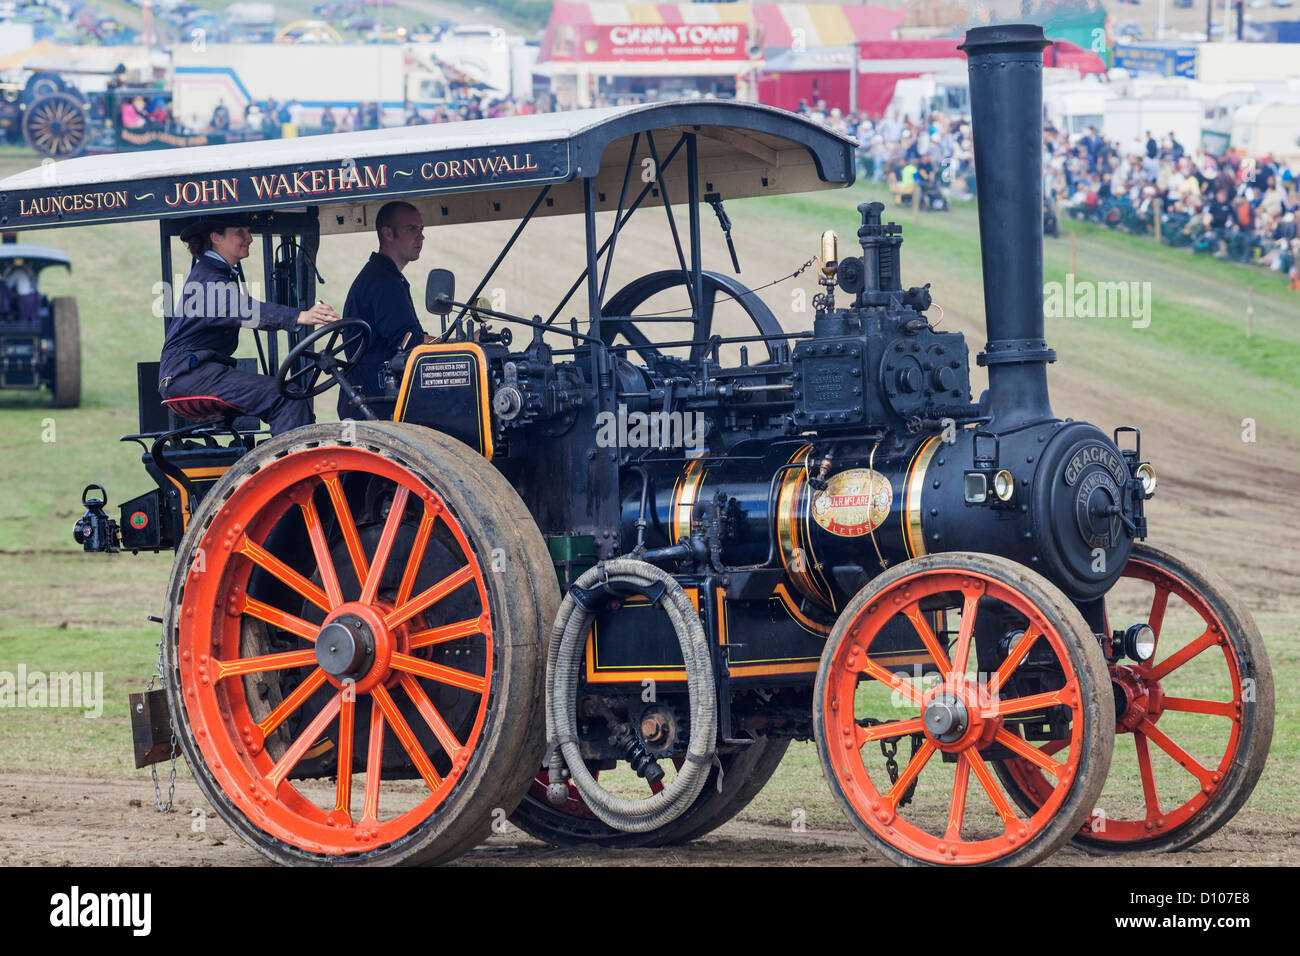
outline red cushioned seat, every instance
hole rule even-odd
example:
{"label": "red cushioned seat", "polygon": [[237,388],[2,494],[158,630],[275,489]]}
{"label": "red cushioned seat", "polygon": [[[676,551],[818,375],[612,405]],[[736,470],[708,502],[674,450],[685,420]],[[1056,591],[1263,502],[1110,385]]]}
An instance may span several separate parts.
{"label": "red cushioned seat", "polygon": [[244,413],[225,401],[215,396],[187,396],[163,400],[162,404],[181,418],[202,423],[238,417]]}

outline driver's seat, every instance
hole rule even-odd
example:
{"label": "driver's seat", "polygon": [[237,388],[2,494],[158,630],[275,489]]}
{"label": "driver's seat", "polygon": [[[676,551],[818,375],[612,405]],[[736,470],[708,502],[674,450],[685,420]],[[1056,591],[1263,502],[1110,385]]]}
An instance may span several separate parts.
{"label": "driver's seat", "polygon": [[213,396],[184,396],[162,400],[162,405],[179,417],[198,424],[205,424],[223,421],[231,421],[244,415],[241,411],[219,397]]}

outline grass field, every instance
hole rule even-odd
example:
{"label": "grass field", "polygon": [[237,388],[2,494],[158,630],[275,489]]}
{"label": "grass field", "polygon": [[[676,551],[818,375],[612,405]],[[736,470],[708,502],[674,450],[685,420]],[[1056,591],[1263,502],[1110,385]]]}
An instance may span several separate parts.
{"label": "grass field", "polygon": [[[1300,824],[1300,724],[1293,689],[1300,681],[1300,613],[1295,609],[1300,580],[1300,300],[1276,274],[1201,258],[1136,238],[1066,222],[1062,230],[1075,232],[1076,279],[1150,283],[1150,323],[1136,329],[1131,319],[1048,319],[1047,336],[1061,358],[1051,374],[1056,412],[1111,426],[1135,420],[1144,427],[1144,448],[1160,468],[1162,492],[1151,505],[1152,534],[1211,563],[1241,591],[1269,645],[1279,694],[1272,756],[1247,813],[1294,828]],[[167,555],[83,556],[70,537],[82,487],[91,479],[106,485],[113,505],[148,488],[136,446],[114,440],[136,430],[135,361],[157,359],[162,323],[151,314],[157,268],[156,225],[140,223],[91,229],[77,228],[24,237],[66,249],[75,265],[71,276],[49,271],[43,284],[48,295],[75,294],[80,302],[83,344],[83,405],[77,410],[52,410],[45,394],[0,392],[0,669],[103,672],[104,717],[92,721],[65,709],[0,711],[0,770],[132,773],[125,694],[144,685],[154,666],[156,630],[144,617],[158,614],[170,563]],[[857,225],[853,204],[883,195],[861,184],[851,190],[728,204],[747,283],[756,287],[807,259],[822,228],[836,227],[849,245]],[[973,353],[983,344],[983,309],[975,210],[961,205],[948,214],[925,214],[915,226],[911,210],[895,211],[905,226],[904,286],[929,281],[946,328],[964,331]],[[777,776],[744,814],[747,819],[786,824],[801,810],[812,827],[846,825],[825,785],[812,744],[795,744]],[[327,240],[318,259],[328,280],[321,295],[336,305],[371,244],[367,236]],[[1063,281],[1070,262],[1070,238],[1047,242],[1046,281]],[[35,164],[34,158],[11,152],[0,156],[3,176]],[[454,263],[468,282],[482,263],[469,255]],[[763,293],[780,317],[787,285]],[[332,417],[333,393],[321,400],[321,418]],[[1258,438],[1244,443],[1240,435],[1248,418]],[[711,253],[720,249],[712,220],[707,221]],[[1132,797],[1131,775],[1117,801]],[[1247,337],[1247,301],[1254,311]]]}

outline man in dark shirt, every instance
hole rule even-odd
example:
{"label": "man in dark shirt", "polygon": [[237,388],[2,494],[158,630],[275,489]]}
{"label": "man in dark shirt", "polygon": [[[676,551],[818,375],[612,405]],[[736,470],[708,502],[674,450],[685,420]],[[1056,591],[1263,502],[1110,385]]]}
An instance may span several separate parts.
{"label": "man in dark shirt", "polygon": [[1228,194],[1225,189],[1219,188],[1216,193],[1215,200],[1208,205],[1209,224],[1211,228],[1217,231],[1227,230],[1233,216],[1233,210],[1228,201]]}
{"label": "man in dark shirt", "polygon": [[[416,315],[408,282],[402,273],[408,264],[419,259],[423,241],[423,222],[419,211],[409,203],[394,201],[382,206],[375,219],[380,251],[372,254],[350,287],[343,313],[344,317],[365,319],[372,331],[371,343],[350,376],[351,383],[363,397],[382,396],[381,367],[404,346],[420,344],[428,339]],[[340,419],[357,417],[358,413],[346,396],[339,394],[338,412]],[[391,417],[394,402],[367,402],[378,417]]]}

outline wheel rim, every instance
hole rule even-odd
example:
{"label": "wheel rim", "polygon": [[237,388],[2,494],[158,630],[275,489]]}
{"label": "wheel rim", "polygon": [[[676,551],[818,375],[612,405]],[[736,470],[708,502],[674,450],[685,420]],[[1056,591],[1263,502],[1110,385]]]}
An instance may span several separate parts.
{"label": "wheel rim", "polygon": [[[390,459],[362,449],[324,448],[290,453],[249,477],[213,517],[189,570],[180,615],[177,661],[186,712],[204,763],[231,802],[252,822],[278,839],[306,851],[327,854],[360,853],[396,842],[426,821],[456,787],[476,751],[492,691],[493,655],[492,622],[484,573],[462,527],[441,498],[421,477]],[[364,746],[364,787],[354,786],[353,760],[338,759],[333,787],[313,795],[290,783],[290,775],[332,731],[339,756]],[[344,488],[351,475],[368,475],[366,496],[391,490],[391,504],[374,548],[368,554]],[[395,812],[387,806],[392,796],[410,792],[384,776],[385,740],[392,735],[429,792],[412,807]],[[318,580],[311,580],[272,553],[271,535],[283,519],[300,522],[310,543]],[[280,672],[295,673],[302,681],[259,721],[244,677]],[[298,648],[271,654],[245,654],[240,645],[248,623],[296,638]],[[298,596],[311,614],[249,597],[254,571]],[[447,555],[459,551],[460,566],[430,582],[425,566],[435,538]],[[465,643],[470,671],[434,663],[432,652]],[[292,718],[299,728],[280,754],[272,755],[270,742]],[[332,517],[337,545],[345,560],[332,556],[325,528]],[[478,612],[443,621],[444,611],[467,604]],[[350,656],[345,630],[362,649]],[[308,717],[312,701],[321,702],[314,716]]]}
{"label": "wheel rim", "polygon": [[[1090,815],[1078,834],[1085,842],[1116,847],[1169,837],[1188,825],[1214,800],[1237,758],[1242,739],[1244,710],[1242,674],[1224,623],[1204,596],[1183,578],[1135,555],[1128,562],[1120,579],[1150,584],[1152,593],[1144,619],[1156,636],[1156,650],[1147,664],[1114,663],[1109,668],[1116,695],[1117,736],[1130,736],[1140,790],[1141,813],[1113,787],[1103,793],[1099,812]],[[1006,761],[1005,769],[1031,804],[1038,803],[1044,781],[1035,768],[1018,759]],[[1198,637],[1185,641],[1166,627],[1166,619],[1180,614],[1185,618],[1192,614],[1204,625]],[[1183,696],[1182,690],[1207,683],[1231,689],[1229,700]],[[1185,736],[1199,739],[1214,733],[1196,750],[1212,753],[1208,764],[1175,738]],[[1156,772],[1158,753],[1167,755],[1162,768],[1170,771],[1163,786]],[[1183,734],[1170,728],[1172,714],[1180,714]],[[1112,780],[1124,783],[1120,764],[1112,765]],[[1219,671],[1210,682],[1205,679],[1206,670]],[[1116,758],[1126,749],[1117,743]],[[1178,787],[1176,774],[1187,777]],[[1183,606],[1171,609],[1171,598]]]}
{"label": "wheel rim", "polygon": [[[640,277],[621,289],[602,306],[602,315],[610,317],[602,320],[601,337],[610,346],[622,337],[645,360],[663,354],[653,340],[670,341],[683,337],[650,324],[653,334],[649,335],[633,321],[619,320],[617,316],[629,316],[652,299],[671,289],[680,289],[688,304],[688,308],[670,310],[682,316],[681,323],[694,326],[690,335],[696,340],[685,359],[697,363],[708,351],[707,339],[712,335],[715,315],[719,303],[734,302],[751,325],[762,335],[781,335],[782,328],[772,312],[757,295],[731,276],[710,272],[702,272],[703,300],[695,307],[690,306],[686,274],[677,270],[667,270]],[[764,346],[770,359],[772,355],[770,343],[750,343]]]}
{"label": "wheel rim", "polygon": [[[1062,636],[1025,595],[998,579],[978,572],[946,571],[911,574],[888,586],[860,612],[836,647],[823,693],[825,747],[834,781],[862,823],[883,841],[918,861],[947,864],[992,863],[1022,848],[1045,831],[1070,794],[1083,754],[1084,705],[1077,672]],[[942,678],[925,691],[870,658],[871,645],[887,623],[900,614],[912,623]],[[979,750],[992,744],[1011,749],[1054,773],[1046,798],[1028,818],[1018,817]],[[1024,633],[996,673],[971,679],[973,636],[981,599],[993,598],[1028,620]],[[1064,759],[1032,745],[1017,728],[1018,720],[1048,707],[1067,708],[1071,732]],[[867,745],[920,733],[921,745],[887,788],[867,767]],[[1040,657],[1047,648],[1059,663],[1065,679],[1057,689],[1010,697],[1019,670],[1031,653]],[[951,655],[922,615],[922,602],[932,603],[939,595],[946,609],[961,609],[961,623]],[[955,762],[951,781],[928,786],[923,772],[938,765],[933,758],[942,752]],[[914,783],[918,788],[911,804],[907,793]]]}

